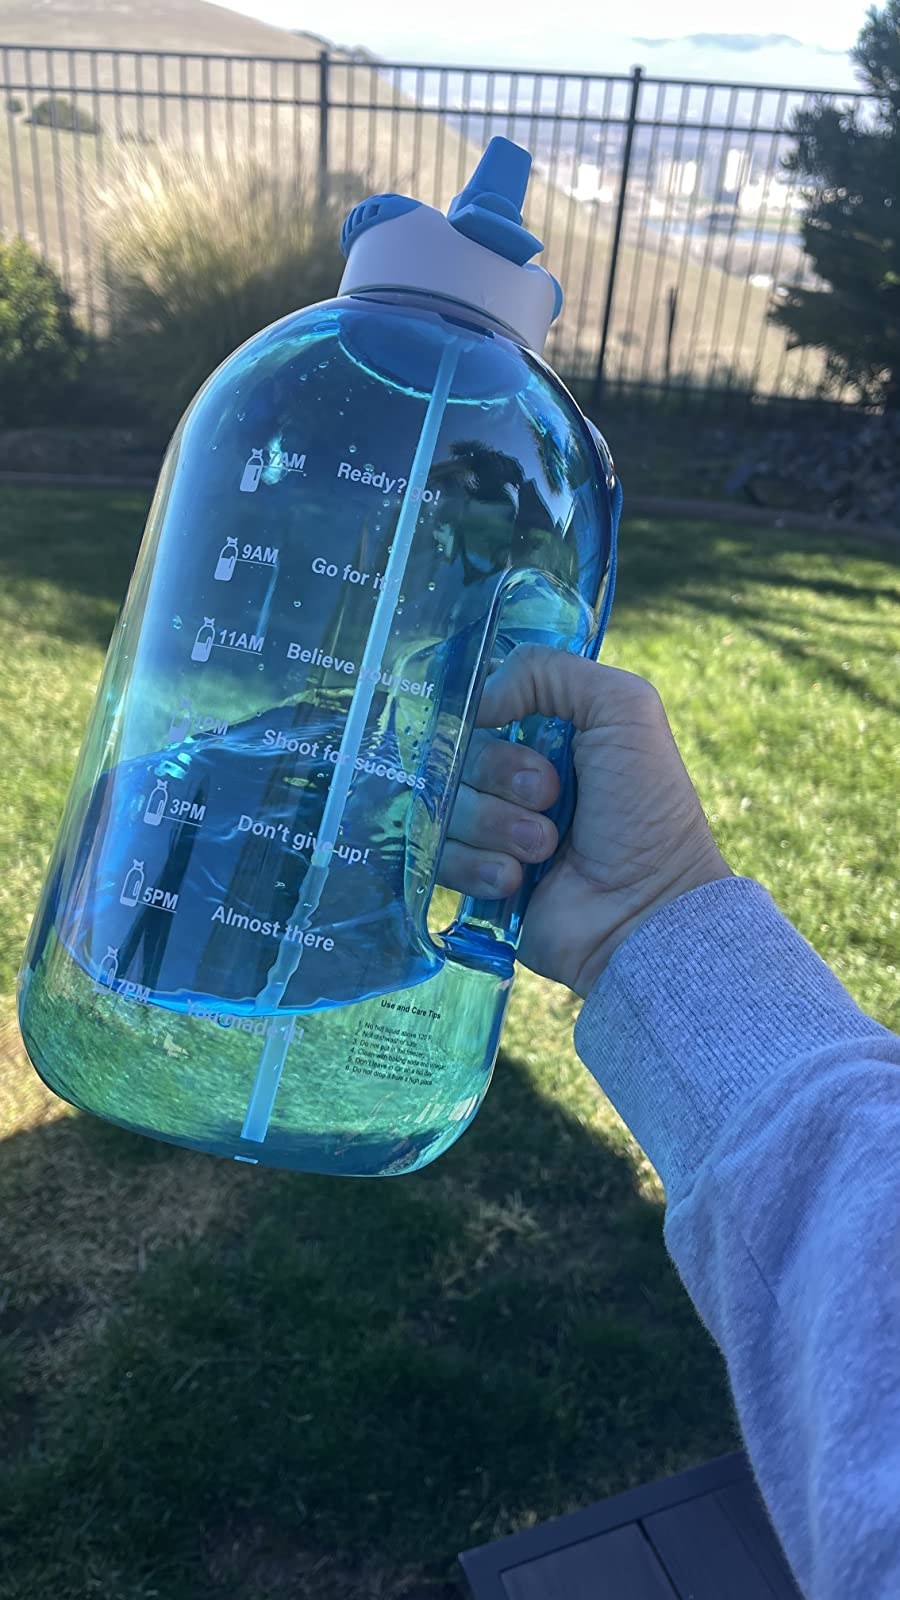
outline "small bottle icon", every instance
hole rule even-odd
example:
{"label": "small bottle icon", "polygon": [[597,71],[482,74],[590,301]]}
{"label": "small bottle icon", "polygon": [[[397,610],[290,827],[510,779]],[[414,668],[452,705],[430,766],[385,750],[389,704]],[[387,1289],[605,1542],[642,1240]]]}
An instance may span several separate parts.
{"label": "small bottle icon", "polygon": [[253,448],[250,456],[245,464],[239,487],[240,491],[248,493],[257,491],[258,486],[263,469],[263,453],[262,449]]}
{"label": "small bottle icon", "polygon": [[191,702],[187,699],[183,698],[170,723],[166,742],[173,743],[181,743],[188,735],[192,726],[193,715]]}
{"label": "small bottle icon", "polygon": [[214,579],[225,582],[230,581],[233,575],[235,564],[238,558],[237,554],[238,548],[236,537],[229,537],[220,552],[214,575]]}
{"label": "small bottle icon", "polygon": [[98,983],[112,988],[116,978],[118,966],[118,958],[119,952],[117,947],[108,946],[106,954],[100,964],[98,972]]}
{"label": "small bottle icon", "polygon": [[215,623],[213,618],[204,617],[204,622],[198,630],[196,635],[191,654],[191,659],[200,662],[208,661],[215,638]]}
{"label": "small bottle icon", "polygon": [[127,872],[120,895],[120,903],[127,906],[135,906],[139,900],[144,886],[144,862],[134,858],[132,868]]}
{"label": "small bottle icon", "polygon": [[159,779],[151,792],[144,813],[143,820],[153,826],[160,826],[168,801],[167,780]]}

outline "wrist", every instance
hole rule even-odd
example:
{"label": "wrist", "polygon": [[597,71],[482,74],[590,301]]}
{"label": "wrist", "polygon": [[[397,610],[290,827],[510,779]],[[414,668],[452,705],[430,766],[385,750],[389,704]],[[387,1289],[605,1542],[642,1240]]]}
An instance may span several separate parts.
{"label": "wrist", "polygon": [[641,926],[668,904],[709,883],[734,876],[732,870],[710,838],[708,847],[699,858],[684,867],[675,876],[668,876],[665,882],[647,886],[648,893],[623,916],[616,926],[606,931],[582,964],[573,987],[582,1000],[586,997],[604,971],[616,950]]}

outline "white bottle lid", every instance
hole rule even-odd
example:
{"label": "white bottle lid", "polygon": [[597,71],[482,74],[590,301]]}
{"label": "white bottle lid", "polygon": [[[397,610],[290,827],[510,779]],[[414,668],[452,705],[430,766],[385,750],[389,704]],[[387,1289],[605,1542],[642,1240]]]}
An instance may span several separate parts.
{"label": "white bottle lid", "polygon": [[531,166],[531,155],[507,139],[492,138],[470,182],[453,201],[446,216],[437,209],[397,194],[376,196],[355,207],[345,221],[340,242],[347,260],[339,294],[384,290],[438,295],[475,311],[538,353],[562,305],[562,291],[555,277],[529,259],[544,247],[523,225],[521,210]]}

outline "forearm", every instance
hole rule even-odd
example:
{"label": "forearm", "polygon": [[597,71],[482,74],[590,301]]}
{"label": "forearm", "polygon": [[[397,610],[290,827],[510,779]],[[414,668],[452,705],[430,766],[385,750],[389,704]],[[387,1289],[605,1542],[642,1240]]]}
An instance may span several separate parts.
{"label": "forearm", "polygon": [[864,1015],[760,888],[744,880],[728,880],[674,901],[622,946],[585,1004],[576,1032],[576,1046],[660,1171],[668,1193],[666,1240],[698,1310],[723,1350],[751,1457],[786,1550],[810,1596],[873,1599],[900,1594],[900,1538],[896,1532],[900,1499],[900,1090],[900,1042]]}

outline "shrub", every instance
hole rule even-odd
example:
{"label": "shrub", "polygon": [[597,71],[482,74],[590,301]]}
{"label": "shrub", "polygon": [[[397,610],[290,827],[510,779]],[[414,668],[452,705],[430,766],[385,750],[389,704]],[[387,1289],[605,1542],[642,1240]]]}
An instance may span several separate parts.
{"label": "shrub", "polygon": [[66,97],[52,96],[37,102],[34,106],[30,120],[34,125],[54,127],[58,129],[89,134],[99,134],[100,125],[90,112],[78,106]]}
{"label": "shrub", "polygon": [[20,114],[24,109],[24,105],[22,101],[14,95],[9,95],[6,102],[6,108],[8,113],[14,116]]}
{"label": "shrub", "polygon": [[71,314],[71,302],[54,270],[34,253],[23,239],[17,238],[7,242],[0,240],[0,424],[24,426],[47,421],[60,414],[78,377],[84,357],[84,339]]}
{"label": "shrub", "polygon": [[805,182],[804,247],[822,284],[814,288],[791,285],[772,318],[789,332],[789,347],[814,346],[826,353],[826,379],[833,388],[851,387],[864,401],[900,411],[900,0],[888,0],[883,10],[871,9],[852,55],[877,112],[869,126],[857,105],[839,108],[822,99],[795,115],[793,125],[797,145],[784,164]]}
{"label": "shrub", "polygon": [[340,216],[330,210],[322,217],[309,197],[297,192],[297,186],[252,163],[203,161],[164,152],[154,155],[125,152],[115,182],[99,196],[100,224],[106,255],[113,346],[152,424],[170,430],[189,399],[211,371],[236,347],[261,328],[293,310],[335,293],[342,268],[338,242]]}

